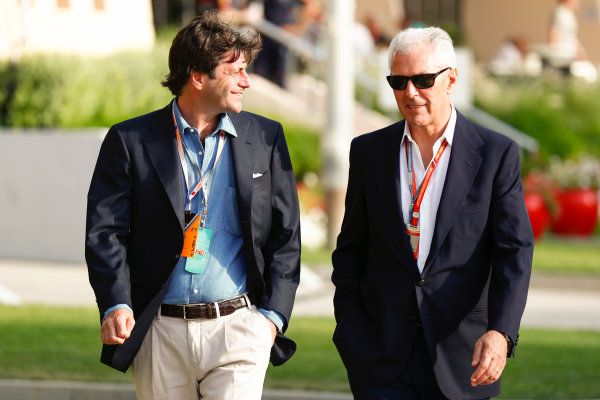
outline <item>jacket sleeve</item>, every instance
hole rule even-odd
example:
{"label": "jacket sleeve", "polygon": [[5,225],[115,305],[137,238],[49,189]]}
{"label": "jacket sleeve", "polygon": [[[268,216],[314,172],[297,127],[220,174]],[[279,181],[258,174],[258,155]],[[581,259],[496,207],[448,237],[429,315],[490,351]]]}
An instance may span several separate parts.
{"label": "jacket sleeve", "polygon": [[286,318],[282,331],[286,331],[300,277],[300,254],[301,250],[300,233],[300,213],[295,179],[289,154],[282,127],[278,124],[277,132],[272,151],[270,165],[272,190],[271,205],[271,225],[266,244],[263,248],[263,252],[265,263],[265,297],[261,307],[267,309],[276,311]]}
{"label": "jacket sleeve", "polygon": [[524,201],[523,189],[520,177],[521,172],[517,145],[513,142],[507,149],[502,160],[494,181],[493,194],[493,199],[491,207],[491,223],[493,235],[492,270],[489,291],[489,329],[497,330],[507,334],[511,338],[513,343],[517,343],[519,325],[525,307],[531,272],[534,242],[532,229]]}
{"label": "jacket sleeve", "polygon": [[335,285],[334,306],[336,319],[339,323],[340,318],[345,314],[345,310],[350,310],[353,302],[357,300],[360,286],[360,280],[365,268],[368,239],[368,211],[366,207],[364,188],[365,189],[362,173],[363,169],[360,164],[357,138],[351,142],[349,177],[345,202],[345,212],[340,233],[337,239],[336,248],[332,255],[332,262],[333,266],[332,281]]}
{"label": "jacket sleeve", "polygon": [[127,260],[127,246],[130,232],[133,185],[131,165],[127,147],[118,127],[112,126],[103,142],[92,178],[88,194],[86,226],[85,253],[90,283],[94,291],[101,317],[108,308],[118,304],[125,304],[132,307],[129,267]]}

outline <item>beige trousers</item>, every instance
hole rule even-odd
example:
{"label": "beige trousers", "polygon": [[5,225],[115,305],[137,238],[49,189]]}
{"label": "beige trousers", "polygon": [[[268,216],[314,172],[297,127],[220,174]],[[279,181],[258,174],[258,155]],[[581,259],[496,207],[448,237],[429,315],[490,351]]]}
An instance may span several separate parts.
{"label": "beige trousers", "polygon": [[260,400],[271,347],[271,335],[270,322],[253,306],[238,310],[230,315],[209,320],[186,320],[158,315],[151,326],[133,363],[132,373],[138,399],[145,400],[227,399]]}

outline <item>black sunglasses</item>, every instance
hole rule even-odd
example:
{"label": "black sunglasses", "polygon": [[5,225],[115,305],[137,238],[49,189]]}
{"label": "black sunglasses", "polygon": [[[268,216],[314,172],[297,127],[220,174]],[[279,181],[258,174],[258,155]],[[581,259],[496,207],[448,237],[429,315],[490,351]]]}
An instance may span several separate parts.
{"label": "black sunglasses", "polygon": [[431,88],[435,83],[435,78],[447,70],[452,68],[448,67],[436,73],[432,74],[420,74],[411,76],[393,75],[389,75],[386,77],[389,84],[392,89],[397,90],[405,90],[407,86],[409,80],[413,82],[414,86],[419,89],[424,89]]}

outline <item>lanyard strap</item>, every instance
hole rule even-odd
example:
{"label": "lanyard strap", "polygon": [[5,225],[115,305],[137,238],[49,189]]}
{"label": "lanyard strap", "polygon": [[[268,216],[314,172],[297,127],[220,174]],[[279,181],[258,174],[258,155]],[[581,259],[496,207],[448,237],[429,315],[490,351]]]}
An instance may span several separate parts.
{"label": "lanyard strap", "polygon": [[406,146],[407,162],[408,173],[412,176],[409,177],[409,186],[412,198],[410,217],[411,215],[410,224],[417,227],[419,223],[419,214],[420,206],[426,190],[431,179],[431,177],[448,143],[445,138],[435,156],[427,169],[425,176],[418,189],[416,187],[414,170],[412,164],[412,146],[409,145],[409,141],[408,138],[405,142]]}
{"label": "lanyard strap", "polygon": [[[189,187],[190,189],[188,170],[183,141],[180,135],[175,115],[174,106],[173,104],[172,114],[178,147],[178,152],[186,184],[186,188],[188,189],[188,195],[185,204],[185,211],[191,211],[191,204],[192,200],[199,191],[205,184],[211,176],[214,171],[216,165],[219,160],[225,144],[226,139],[223,129],[220,132],[216,155],[214,162],[207,172],[202,177],[201,173],[200,166],[196,166],[201,177],[199,181],[190,192]],[[207,207],[208,191],[206,187],[203,189],[204,195],[204,223],[205,223]]]}

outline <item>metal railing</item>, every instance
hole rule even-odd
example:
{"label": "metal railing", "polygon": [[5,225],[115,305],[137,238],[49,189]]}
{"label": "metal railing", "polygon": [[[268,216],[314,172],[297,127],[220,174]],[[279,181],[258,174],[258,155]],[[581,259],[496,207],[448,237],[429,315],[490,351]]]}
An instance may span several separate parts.
{"label": "metal railing", "polygon": [[539,150],[539,142],[535,139],[501,120],[486,112],[473,106],[471,108],[460,110],[471,119],[484,126],[495,131],[500,132],[514,140],[520,147],[532,153],[537,153]]}

